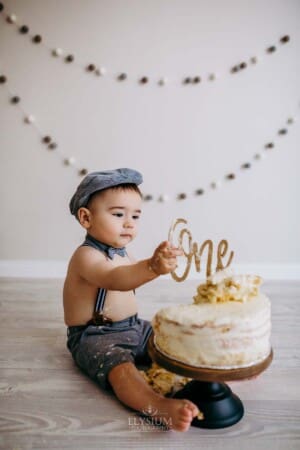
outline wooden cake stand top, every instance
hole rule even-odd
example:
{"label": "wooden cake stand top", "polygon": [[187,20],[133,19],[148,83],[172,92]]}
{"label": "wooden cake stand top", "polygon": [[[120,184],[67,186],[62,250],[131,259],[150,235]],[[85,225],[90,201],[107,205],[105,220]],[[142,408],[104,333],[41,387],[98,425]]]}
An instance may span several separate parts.
{"label": "wooden cake stand top", "polygon": [[168,357],[157,349],[154,343],[154,335],[152,334],[149,339],[148,344],[148,351],[151,358],[154,361],[160,366],[171,372],[197,380],[204,381],[220,382],[225,381],[230,381],[248,379],[256,376],[265,370],[271,364],[273,357],[273,349],[267,358],[255,365],[243,368],[233,369],[213,369],[191,366]]}

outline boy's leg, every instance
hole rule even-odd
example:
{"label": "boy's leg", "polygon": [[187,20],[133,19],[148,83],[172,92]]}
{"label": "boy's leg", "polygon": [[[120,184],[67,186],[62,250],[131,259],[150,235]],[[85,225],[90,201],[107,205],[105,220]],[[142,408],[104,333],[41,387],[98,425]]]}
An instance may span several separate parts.
{"label": "boy's leg", "polygon": [[158,419],[163,419],[168,427],[178,431],[186,431],[189,427],[193,418],[199,413],[198,407],[188,400],[174,399],[166,398],[158,394],[149,386],[133,363],[129,362],[125,362],[113,367],[108,374],[108,379],[116,395],[121,402],[135,410],[146,413],[150,406],[151,411],[158,411],[151,416]]}

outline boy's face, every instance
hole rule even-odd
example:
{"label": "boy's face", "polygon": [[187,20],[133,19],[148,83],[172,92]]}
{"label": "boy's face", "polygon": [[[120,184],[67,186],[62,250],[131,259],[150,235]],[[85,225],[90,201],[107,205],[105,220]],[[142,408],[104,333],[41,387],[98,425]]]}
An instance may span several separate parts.
{"label": "boy's face", "polygon": [[88,208],[80,208],[86,212],[88,218],[84,221],[80,221],[90,234],[98,240],[114,247],[123,247],[133,240],[137,233],[139,219],[141,214],[142,199],[138,192],[131,190],[114,190],[108,189],[94,196],[90,202]]}

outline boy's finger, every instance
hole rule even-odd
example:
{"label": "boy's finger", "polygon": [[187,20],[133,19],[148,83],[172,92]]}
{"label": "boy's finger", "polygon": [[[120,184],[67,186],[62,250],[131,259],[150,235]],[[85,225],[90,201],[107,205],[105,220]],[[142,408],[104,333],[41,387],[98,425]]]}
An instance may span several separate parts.
{"label": "boy's finger", "polygon": [[157,248],[158,250],[162,250],[169,247],[169,242],[167,241],[163,241]]}
{"label": "boy's finger", "polygon": [[183,251],[181,249],[175,248],[177,249],[173,249],[169,251],[170,256],[179,256],[183,255]]}

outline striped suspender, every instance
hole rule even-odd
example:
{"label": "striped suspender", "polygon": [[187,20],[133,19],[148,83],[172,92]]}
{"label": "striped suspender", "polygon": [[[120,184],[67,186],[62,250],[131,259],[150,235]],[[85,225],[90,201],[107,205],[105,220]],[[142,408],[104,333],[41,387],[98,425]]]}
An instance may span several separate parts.
{"label": "striped suspender", "polygon": [[[94,313],[102,313],[104,307],[105,297],[106,299],[107,290],[103,288],[99,288],[95,304]],[[93,246],[93,248],[98,249],[96,246],[92,245],[88,242],[85,241],[82,245],[83,246]]]}
{"label": "striped suspender", "polygon": [[[102,325],[112,323],[111,319],[103,314],[103,311],[107,290],[103,288],[99,288],[97,295],[93,316],[92,322],[97,325]],[[87,235],[85,240],[82,246],[90,246],[96,249],[105,253],[112,259],[115,252],[116,253],[121,254],[113,248],[114,252],[111,257],[108,250],[112,250],[112,247],[107,246],[107,245],[100,242],[90,236]],[[121,256],[125,256],[127,251],[123,248],[119,250],[122,251]]]}
{"label": "striped suspender", "polygon": [[99,288],[97,295],[95,307],[95,312],[102,312],[104,305],[105,300],[107,292],[107,290],[103,288]]}

